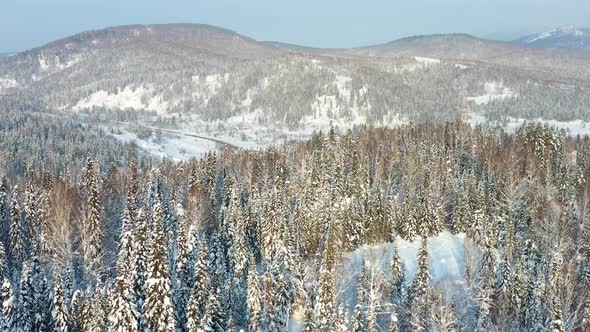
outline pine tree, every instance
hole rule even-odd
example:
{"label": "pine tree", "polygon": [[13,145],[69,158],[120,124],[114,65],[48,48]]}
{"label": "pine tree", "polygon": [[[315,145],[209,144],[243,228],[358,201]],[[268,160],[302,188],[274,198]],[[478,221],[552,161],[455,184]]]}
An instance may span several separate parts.
{"label": "pine tree", "polygon": [[38,235],[39,231],[38,226],[38,217],[37,198],[37,194],[32,181],[29,181],[25,191],[25,202],[23,211],[24,215],[25,233],[29,243],[29,249],[34,255],[38,254]]}
{"label": "pine tree", "polygon": [[[316,321],[314,313],[314,309],[312,305],[307,305],[305,308],[304,321],[304,325],[302,331],[305,332],[313,332],[317,331],[317,328]],[[257,331],[255,330],[249,329],[251,330],[249,331]]]}
{"label": "pine tree", "polygon": [[83,244],[83,252],[85,263],[91,278],[93,273],[96,273],[99,268],[102,252],[101,253],[103,232],[102,228],[103,220],[103,216],[99,188],[100,179],[95,168],[93,159],[90,155],[87,159],[87,164],[84,170],[82,181],[86,190],[86,213],[83,226],[82,238]]}
{"label": "pine tree", "polygon": [[52,319],[55,332],[67,332],[69,327],[69,323],[68,310],[66,305],[63,287],[61,277],[58,273],[55,277],[54,286],[53,296],[52,315]]}
{"label": "pine tree", "polygon": [[3,280],[8,277],[8,264],[6,255],[5,248],[2,242],[0,242],[0,279]]}
{"label": "pine tree", "polygon": [[18,189],[19,188],[15,187],[11,203],[11,207],[10,240],[10,253],[12,258],[18,267],[26,259],[25,244],[20,209],[18,199],[16,194]]}
{"label": "pine tree", "polygon": [[336,255],[335,250],[336,250],[335,246],[334,229],[333,225],[329,223],[328,226],[327,235],[319,278],[319,292],[318,301],[316,307],[317,311],[318,327],[319,331],[329,331],[333,330],[334,320],[334,271]]}
{"label": "pine tree", "polygon": [[430,276],[429,271],[429,260],[427,242],[423,237],[421,246],[418,252],[418,269],[414,278],[410,295],[409,296],[410,307],[409,311],[410,315],[410,324],[415,331],[429,331],[429,322],[427,317],[429,305],[428,303]]}
{"label": "pine tree", "polygon": [[225,318],[220,307],[218,300],[219,292],[219,288],[215,293],[209,294],[209,297],[203,318],[201,321],[201,325],[200,329],[205,332],[222,332],[226,331]]}
{"label": "pine tree", "polygon": [[90,311],[91,309],[85,294],[80,290],[76,290],[72,297],[71,303],[70,316],[71,328],[72,332],[80,332],[87,331],[90,326],[89,322],[91,318]]}
{"label": "pine tree", "polygon": [[108,330],[114,332],[138,331],[137,312],[131,295],[131,287],[129,283],[129,279],[122,277],[117,277],[115,281],[115,287],[114,291],[111,295],[110,303],[109,322],[109,326]]}
{"label": "pine tree", "polygon": [[9,238],[9,230],[10,226],[9,222],[10,212],[10,203],[8,197],[8,186],[5,175],[1,173],[0,178],[0,242],[8,244]]}
{"label": "pine tree", "polygon": [[121,223],[121,229],[119,245],[119,252],[117,258],[117,276],[128,279],[132,277],[133,271],[131,270],[134,264],[133,259],[134,252],[133,251],[134,231],[135,219],[133,201],[130,193],[128,193],[126,206],[125,207],[123,217]]}
{"label": "pine tree", "polygon": [[196,303],[199,310],[200,316],[204,315],[205,311],[205,307],[207,303],[207,298],[209,291],[209,285],[210,281],[207,262],[207,244],[206,240],[202,240],[200,244],[199,249],[196,269],[195,288],[194,292],[195,292]]}
{"label": "pine tree", "polygon": [[194,287],[190,293],[190,297],[188,303],[187,314],[187,318],[186,316],[187,321],[186,325],[188,331],[197,331],[200,325],[201,317],[201,312],[199,307],[199,303],[197,301],[197,296]]}
{"label": "pine tree", "polygon": [[393,246],[394,248],[393,252],[390,266],[391,278],[391,302],[397,305],[401,305],[403,287],[405,280],[405,270],[404,263],[401,261],[397,247],[394,242]]}
{"label": "pine tree", "polygon": [[248,276],[248,295],[247,299],[248,313],[248,325],[250,331],[257,331],[260,329],[261,309],[261,298],[259,281],[258,274],[256,270],[256,264],[254,259],[252,259],[250,265]]}
{"label": "pine tree", "polygon": [[15,305],[16,305],[10,281],[6,278],[3,279],[1,298],[2,302],[2,326],[0,326],[3,331],[10,331],[18,326],[18,321],[16,321],[16,311]]}
{"label": "pine tree", "polygon": [[141,208],[138,212],[137,225],[135,231],[132,251],[133,255],[132,259],[133,263],[131,266],[133,270],[132,272],[131,279],[133,288],[132,295],[138,314],[138,324],[140,330],[145,328],[145,320],[143,308],[145,301],[146,295],[145,293],[146,281],[148,277],[148,257],[149,245],[147,237],[147,218],[145,213]]}
{"label": "pine tree", "polygon": [[163,232],[163,221],[161,213],[161,202],[159,196],[156,196],[152,212],[151,232],[152,236],[150,242],[149,262],[147,278],[144,288],[144,292],[146,297],[143,308],[148,329],[155,332],[170,331],[174,331],[175,327],[173,315],[173,308],[171,300],[169,272],[165,240]]}

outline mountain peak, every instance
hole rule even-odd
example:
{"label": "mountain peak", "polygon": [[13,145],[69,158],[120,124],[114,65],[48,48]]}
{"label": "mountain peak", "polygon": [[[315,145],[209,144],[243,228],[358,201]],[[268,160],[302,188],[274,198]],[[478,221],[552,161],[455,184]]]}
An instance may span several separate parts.
{"label": "mountain peak", "polygon": [[540,48],[550,48],[573,49],[590,49],[590,29],[586,29],[580,28],[574,25],[564,25],[548,31],[537,34],[529,35],[515,40],[515,43],[528,46]]}

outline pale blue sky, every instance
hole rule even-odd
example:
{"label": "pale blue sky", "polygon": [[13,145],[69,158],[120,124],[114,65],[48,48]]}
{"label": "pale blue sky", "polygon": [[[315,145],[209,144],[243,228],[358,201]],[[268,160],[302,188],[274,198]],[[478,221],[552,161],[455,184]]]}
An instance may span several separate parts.
{"label": "pale blue sky", "polygon": [[583,27],[590,27],[590,0],[353,0],[208,0],[23,0],[0,0],[0,52],[19,51],[38,46],[55,39],[86,30],[116,25],[134,24],[190,22],[211,24],[231,29],[259,40],[273,40],[319,47],[350,47],[384,42],[411,35],[456,32],[464,32],[483,37],[510,39],[524,33],[542,31],[561,25],[574,24]]}

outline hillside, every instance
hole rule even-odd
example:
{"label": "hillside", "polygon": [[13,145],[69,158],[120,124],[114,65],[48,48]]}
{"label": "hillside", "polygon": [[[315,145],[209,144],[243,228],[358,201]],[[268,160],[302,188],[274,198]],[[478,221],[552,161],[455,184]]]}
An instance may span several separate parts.
{"label": "hillside", "polygon": [[[13,109],[29,109],[85,115],[105,122],[105,129],[115,129],[122,133],[116,137],[127,141],[141,139],[135,126],[140,125],[152,132],[154,128],[162,128],[219,139],[231,145],[251,147],[307,138],[314,132],[332,127],[349,128],[360,125],[395,126],[409,122],[442,122],[459,118],[478,123],[493,121],[513,123],[524,120],[590,121],[588,110],[590,103],[590,58],[481,39],[461,34],[411,37],[380,45],[354,49],[317,49],[275,42],[259,42],[231,31],[206,25],[190,24],[132,25],[85,32],[0,60],[0,106]],[[166,154],[174,144],[171,140],[157,147],[158,154]],[[153,146],[139,141],[139,145]]]}
{"label": "hillside", "polygon": [[590,51],[590,29],[578,28],[572,25],[560,27],[541,33],[524,36],[515,40],[514,43],[532,47],[547,49],[553,49],[575,51],[586,52]]}

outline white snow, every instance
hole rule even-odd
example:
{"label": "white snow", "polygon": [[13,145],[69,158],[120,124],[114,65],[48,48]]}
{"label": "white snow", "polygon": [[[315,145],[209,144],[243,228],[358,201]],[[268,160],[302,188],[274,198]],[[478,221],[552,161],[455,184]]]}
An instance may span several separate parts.
{"label": "white snow", "polygon": [[584,31],[577,29],[577,27],[573,25],[566,25],[537,35],[527,41],[528,43],[532,43],[536,41],[548,38],[555,36],[564,35],[583,36],[587,34]]}
{"label": "white snow", "polygon": [[470,113],[467,121],[471,126],[475,126],[479,124],[502,128],[509,133],[513,133],[522,126],[527,123],[536,123],[545,124],[555,128],[567,135],[574,136],[580,135],[581,136],[590,135],[590,122],[587,122],[580,119],[571,121],[567,121],[549,120],[540,118],[532,119],[528,119],[508,117],[503,121],[494,121],[490,122],[483,114],[475,113]]}
{"label": "white snow", "polygon": [[154,95],[153,91],[149,88],[142,86],[134,88],[130,86],[126,86],[125,88],[119,90],[115,93],[111,94],[103,90],[100,90],[81,100],[72,108],[75,111],[86,109],[90,109],[94,107],[103,107],[115,109],[144,109],[150,111],[165,112],[169,105],[166,101],[163,101],[162,97],[158,95]]}
{"label": "white snow", "polygon": [[413,58],[418,62],[421,63],[426,66],[430,65],[439,64],[441,63],[441,60],[439,59],[423,57],[419,57],[417,56]]}
{"label": "white snow", "polygon": [[47,71],[49,68],[49,66],[45,57],[42,53],[41,55],[39,55],[38,59],[41,71]]}
{"label": "white snow", "polygon": [[[463,234],[454,235],[447,231],[444,231],[436,237],[428,239],[428,248],[430,260],[430,270],[433,285],[443,280],[452,280],[457,281],[462,278],[465,265],[464,243],[465,239]],[[388,273],[389,266],[393,251],[394,245],[392,243],[378,245],[364,246],[345,256],[344,261],[344,271],[350,270],[359,271],[363,258],[369,266],[376,267],[380,270]],[[411,281],[418,267],[417,260],[417,253],[421,243],[420,241],[408,242],[398,237],[396,240],[396,246],[399,251],[400,257],[404,263],[406,270],[405,269],[406,280]]]}
{"label": "white snow", "polygon": [[18,82],[16,80],[12,79],[7,76],[4,77],[0,77],[0,90],[5,89],[13,88],[18,86]]}
{"label": "white snow", "polygon": [[184,135],[180,135],[165,133],[161,133],[161,141],[157,141],[154,135],[145,140],[139,138],[133,133],[124,130],[124,128],[118,128],[121,129],[121,134],[111,133],[112,136],[121,141],[126,142],[134,142],[141,149],[155,156],[162,157],[166,157],[176,161],[187,160],[193,158],[198,158],[207,152],[217,149],[216,143],[212,141]]}
{"label": "white snow", "polygon": [[81,54],[76,54],[72,56],[64,63],[61,63],[60,59],[57,55],[55,58],[55,63],[58,70],[63,70],[67,68],[71,67],[81,62],[82,58]]}
{"label": "white snow", "polygon": [[503,100],[507,98],[513,98],[518,96],[508,88],[504,86],[502,82],[487,82],[484,86],[484,94],[479,96],[467,97],[467,100],[475,102],[478,105],[484,105],[488,104],[492,101],[497,100]]}

